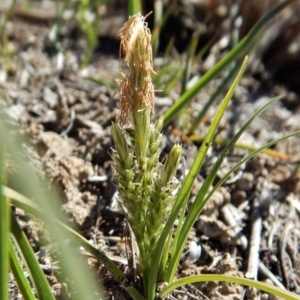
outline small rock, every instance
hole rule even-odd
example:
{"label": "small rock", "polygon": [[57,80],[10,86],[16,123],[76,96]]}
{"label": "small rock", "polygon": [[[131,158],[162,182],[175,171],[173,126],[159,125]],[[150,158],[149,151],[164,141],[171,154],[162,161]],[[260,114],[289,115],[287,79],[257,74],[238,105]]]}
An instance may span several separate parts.
{"label": "small rock", "polygon": [[243,174],[241,178],[237,183],[238,188],[245,191],[248,191],[252,189],[254,182],[254,177],[252,173],[249,173],[247,172]]}

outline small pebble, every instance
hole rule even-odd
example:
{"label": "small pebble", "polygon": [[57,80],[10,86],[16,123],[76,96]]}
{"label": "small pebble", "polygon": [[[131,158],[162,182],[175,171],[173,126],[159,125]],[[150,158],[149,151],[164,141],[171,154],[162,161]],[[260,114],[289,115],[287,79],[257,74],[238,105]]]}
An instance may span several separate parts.
{"label": "small pebble", "polygon": [[247,172],[243,174],[241,178],[237,183],[238,188],[245,191],[248,191],[252,189],[254,182],[254,177],[252,173],[249,173]]}

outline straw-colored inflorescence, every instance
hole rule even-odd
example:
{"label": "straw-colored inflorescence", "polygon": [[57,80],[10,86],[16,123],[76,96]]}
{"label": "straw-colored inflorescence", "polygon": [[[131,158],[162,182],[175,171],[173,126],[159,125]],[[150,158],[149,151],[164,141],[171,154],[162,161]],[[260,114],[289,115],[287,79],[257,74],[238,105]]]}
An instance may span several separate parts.
{"label": "straw-colored inflorescence", "polygon": [[120,122],[124,123],[131,114],[135,114],[139,109],[150,109],[153,113],[154,103],[154,89],[151,78],[151,73],[155,73],[152,67],[152,58],[151,35],[146,23],[144,21],[144,17],[139,14],[131,17],[128,20],[119,31],[119,35],[121,39],[120,52],[120,57],[123,53],[125,56],[125,61],[130,71],[128,75],[124,75],[124,78],[119,87],[120,94],[119,117]]}
{"label": "straw-colored inflorescence", "polygon": [[113,166],[120,198],[120,205],[134,234],[140,252],[139,257],[140,268],[144,278],[149,268],[148,263],[171,209],[174,198],[173,192],[178,185],[173,179],[180,160],[181,152],[181,145],[174,145],[164,164],[159,162],[159,158],[161,151],[162,136],[161,131],[163,124],[162,117],[154,124],[149,120],[154,107],[154,90],[151,78],[152,68],[152,59],[151,36],[144,17],[138,14],[129,18],[119,32],[121,40],[121,52],[124,56],[130,72],[119,82],[120,102],[119,108],[118,123],[112,125],[111,130],[115,148],[112,153]]}

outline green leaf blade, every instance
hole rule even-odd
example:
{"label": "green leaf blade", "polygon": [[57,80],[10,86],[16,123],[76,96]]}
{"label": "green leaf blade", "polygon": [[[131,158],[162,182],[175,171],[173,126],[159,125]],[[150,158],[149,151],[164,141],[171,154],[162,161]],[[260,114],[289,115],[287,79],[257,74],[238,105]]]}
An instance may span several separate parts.
{"label": "green leaf blade", "polygon": [[22,255],[24,258],[32,279],[36,288],[36,292],[41,300],[56,300],[53,294],[46,278],[36,259],[32,249],[25,235],[20,228],[14,215],[12,215],[12,232],[14,239],[22,253]]}
{"label": "green leaf blade", "polygon": [[8,242],[9,238],[10,223],[9,210],[9,206],[8,201],[6,201],[5,197],[2,193],[1,187],[4,182],[4,154],[5,146],[0,144],[0,299],[7,300],[9,299],[8,292],[8,283],[9,261],[9,246]]}
{"label": "green leaf blade", "polygon": [[164,115],[164,126],[168,125],[192,99],[199,91],[202,88],[206,85],[213,79],[227,66],[235,59],[242,56],[246,55],[246,54],[253,42],[258,36],[261,31],[272,18],[282,10],[289,5],[298,0],[288,0],[278,4],[274,7],[263,16],[254,26],[250,31],[247,36],[242,39],[228,54],[224,57],[212,68],[203,75],[193,87],[185,92],[173,105]]}
{"label": "green leaf blade", "polygon": [[188,276],[188,277],[177,280],[166,287],[160,292],[159,297],[162,298],[164,297],[172,291],[179,287],[184,285],[189,284],[200,282],[213,281],[227,282],[234,283],[255,288],[277,296],[287,300],[299,300],[299,296],[286,290],[277,287],[272,285],[254,280],[238,277],[226,275],[208,274],[201,274],[203,275]]}
{"label": "green leaf blade", "polygon": [[[211,178],[205,180],[201,188],[201,194],[198,193],[197,198],[193,204],[192,208],[191,208],[183,225],[181,230],[176,232],[176,236],[178,236],[178,243],[174,248],[171,256],[166,278],[164,279],[168,282],[172,282],[182,253],[184,249],[186,241],[188,237],[189,232],[193,225],[197,217],[202,209],[204,205],[203,199],[211,184],[213,179],[218,171],[217,167],[212,174]],[[196,163],[199,155],[201,159],[201,163],[196,170],[193,164],[188,175],[188,177],[191,172],[192,179],[196,177],[199,171],[206,156],[208,149],[211,144],[215,133],[232,96],[239,82],[246,67],[248,57],[246,57],[242,65],[238,74],[230,88],[228,92],[220,106],[215,117],[214,118],[206,136],[201,146],[198,154],[195,160]],[[198,206],[195,210],[193,207],[197,205]]]}
{"label": "green leaf blade", "polygon": [[21,293],[25,300],[34,300],[36,299],[33,293],[30,285],[23,271],[19,260],[16,254],[16,252],[13,246],[11,241],[9,241],[10,261],[11,271],[12,269],[13,274]]}

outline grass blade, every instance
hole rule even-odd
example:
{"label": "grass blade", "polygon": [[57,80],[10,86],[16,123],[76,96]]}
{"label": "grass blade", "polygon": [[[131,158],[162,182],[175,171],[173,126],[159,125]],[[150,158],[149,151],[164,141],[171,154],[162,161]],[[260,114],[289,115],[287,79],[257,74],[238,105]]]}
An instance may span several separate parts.
{"label": "grass blade", "polygon": [[161,29],[161,27],[160,25],[164,15],[163,12],[163,1],[161,0],[154,0],[154,4],[153,2],[154,8],[154,28],[155,36],[152,36],[152,40],[153,56],[156,57],[157,52],[159,45],[159,37]]}
{"label": "grass blade", "polygon": [[252,158],[257,154],[270,147],[278,143],[283,140],[287,139],[293,136],[300,134],[300,130],[284,136],[273,141],[269,143],[268,143],[252,152],[247,156],[246,156],[235,165],[231,170],[227,172],[224,176],[214,187],[208,194],[205,199],[204,202],[207,202],[212,195],[228,178],[231,174],[235,171],[243,164],[248,161]]}
{"label": "grass blade", "polygon": [[161,92],[161,96],[168,96],[170,93],[174,88],[182,76],[182,70],[180,69],[176,71],[178,72],[174,72],[172,76],[170,76],[169,81],[166,85],[162,93]]}
{"label": "grass blade", "polygon": [[[5,142],[8,146],[7,150],[14,163],[22,172],[17,172],[13,174],[14,188],[20,190],[24,195],[28,195],[41,205],[43,212],[42,219],[51,231],[51,235],[59,247],[59,252],[57,252],[60,262],[61,271],[63,277],[72,279],[72,286],[76,291],[76,296],[80,299],[85,299],[88,294],[90,299],[100,299],[102,294],[101,286],[94,276],[94,272],[90,271],[86,263],[73,248],[72,243],[72,235],[68,234],[59,227],[57,220],[64,220],[65,218],[60,207],[59,195],[55,193],[55,189],[49,189],[49,185],[40,177],[34,172],[32,163],[25,159],[21,145],[27,142],[21,134],[7,122],[5,118],[0,118],[0,133],[1,131],[0,148]],[[11,195],[6,195],[7,188],[2,187],[0,193],[9,199]],[[70,240],[70,244],[66,245],[65,240]],[[14,137],[11,139],[12,131]],[[12,201],[13,204],[18,201]],[[11,142],[7,143],[8,139]],[[39,207],[36,203],[35,206]]]}
{"label": "grass blade", "polygon": [[30,285],[26,277],[22,268],[19,260],[17,257],[16,252],[12,244],[11,240],[9,240],[10,263],[10,266],[13,273],[15,279],[22,295],[25,300],[34,300],[36,299],[33,293]]}
{"label": "grass blade", "polygon": [[299,296],[288,291],[269,284],[268,284],[254,280],[239,277],[224,275],[208,274],[199,275],[189,276],[176,281],[172,283],[167,286],[160,292],[159,296],[161,299],[167,295],[172,291],[177,288],[184,285],[189,284],[200,282],[217,281],[235,283],[255,288],[277,296],[287,300],[299,300]]}
{"label": "grass blade", "polygon": [[164,118],[164,126],[168,125],[179,113],[182,109],[199,91],[202,88],[207,84],[214,78],[231,62],[236,58],[241,57],[245,55],[248,48],[252,43],[258,36],[261,31],[266,25],[273,17],[287,6],[296,1],[297,0],[287,0],[277,5],[264,15],[254,26],[250,31],[247,36],[242,39],[228,54],[224,57],[212,68],[203,75],[193,87],[184,93],[176,103],[165,113]]}
{"label": "grass blade", "polygon": [[[279,158],[281,160],[287,160],[289,159],[289,155],[270,149],[263,149],[261,153],[275,158]],[[254,151],[258,148],[257,147],[252,145],[241,143],[236,142],[234,145],[234,148],[238,148],[246,150]],[[227,140],[219,138],[215,138],[214,140],[214,144],[222,145],[225,146],[229,144],[231,142]],[[198,143],[204,142],[203,141],[204,138],[200,136],[193,136],[193,135],[188,137],[190,141]]]}
{"label": "grass blade", "polygon": [[[61,222],[57,220],[56,221],[59,226],[59,231],[66,231],[73,236],[76,242],[83,247],[89,252],[97,257],[101,263],[105,265],[109,269],[113,272],[116,271],[115,275],[115,279],[119,282],[126,280],[125,276],[114,263],[110,264],[109,261],[110,261],[105,255],[105,254],[93,247],[88,241],[75,231],[66,225]],[[46,216],[46,213],[35,203],[26,197],[8,187],[2,186],[2,192],[6,197],[11,199],[11,203],[16,206],[37,217],[43,220]]]}
{"label": "grass blade", "polygon": [[154,3],[154,28],[152,32],[152,41],[153,53],[153,57],[156,57],[159,45],[159,39],[160,33],[163,27],[166,23],[169,18],[175,7],[176,3],[175,1],[171,1],[168,6],[166,11],[163,14],[163,1],[161,0],[155,0]]}
{"label": "grass blade", "polygon": [[[61,222],[57,220],[57,223],[59,227],[59,230],[67,233],[67,235],[72,237],[72,241],[85,248],[86,252],[87,251],[97,258],[99,262],[105,266],[113,275],[116,281],[118,281],[129,294],[136,299],[142,299],[142,297],[137,290],[132,287],[129,288],[129,284],[126,277],[122,272],[115,264],[115,263],[108,258],[104,253],[94,247],[83,237],[75,231],[66,225]],[[32,214],[41,219],[45,219],[45,212],[40,209],[38,205],[26,197],[11,189],[7,187],[3,187],[2,190],[5,196],[11,199],[11,204],[21,208],[27,212]]]}
{"label": "grass blade", "polygon": [[217,98],[219,95],[226,87],[235,75],[238,70],[240,64],[236,63],[235,65],[229,72],[225,77],[222,82],[219,86],[210,97],[209,99],[202,109],[199,114],[193,122],[187,134],[188,136],[192,134],[199,125],[202,120],[213,103]]}
{"label": "grass blade", "polygon": [[162,68],[158,71],[156,75],[153,79],[153,83],[156,88],[156,89],[161,90],[160,95],[162,97],[167,96],[178,82],[182,76],[182,70],[179,61],[175,60],[171,65],[168,65]]}
{"label": "grass blade", "polygon": [[[178,243],[179,247],[175,251],[174,255],[177,259],[177,263],[178,263],[186,242],[188,234],[194,223],[201,212],[203,208],[209,199],[206,195],[223,161],[228,154],[234,146],[236,142],[254,119],[263,111],[270,105],[281,98],[281,96],[275,98],[270,101],[256,112],[246,123],[239,131],[227,146],[226,146],[221,155],[211,169],[196,197],[193,204],[190,209],[185,222],[183,226],[178,239]],[[210,196],[213,194],[210,192]],[[215,191],[215,188],[212,190]],[[175,271],[173,268],[173,272]]]}
{"label": "grass blade", "polygon": [[[176,235],[175,240],[178,239],[178,243],[174,246],[172,255],[171,255],[169,264],[165,279],[168,282],[172,282],[182,253],[184,249],[186,241],[188,237],[188,233],[193,225],[195,220],[200,213],[198,205],[199,199],[199,193],[206,189],[210,187],[211,182],[207,179],[206,179],[199,192],[194,202],[192,207],[189,212],[183,226],[180,230],[176,231]],[[200,148],[199,153],[203,153],[202,163],[211,144],[211,143],[220,121],[237,86],[246,67],[247,61],[247,57],[246,57],[240,70],[237,76],[224,99],[218,111]],[[194,173],[193,165],[189,173],[193,173],[193,179],[198,173]],[[218,171],[216,169],[215,173]],[[204,191],[204,196],[206,193]]]}
{"label": "grass blade", "polygon": [[9,248],[8,244],[10,224],[9,211],[9,204],[6,200],[2,193],[1,187],[4,181],[4,150],[5,146],[0,144],[0,299],[7,300],[8,298],[8,282],[9,260]]}
{"label": "grass blade", "polygon": [[[149,275],[149,287],[147,295],[148,299],[152,299],[155,294],[155,289],[159,266],[163,254],[165,242],[167,240],[168,236],[172,230],[173,225],[176,219],[181,208],[186,206],[187,201],[192,188],[193,183],[195,178],[199,172],[204,160],[218,125],[227,106],[229,101],[240,78],[241,77],[246,65],[247,58],[246,57],[244,63],[237,77],[218,111],[214,121],[211,126],[205,138],[205,140],[200,148],[192,166],[188,174],[183,183],[175,202],[171,213],[165,225],[165,227],[161,235],[156,248],[153,254],[151,262],[150,261],[151,269]],[[167,273],[163,274],[163,280],[169,281],[172,276],[175,272],[177,264],[175,268],[175,261],[177,261],[177,258],[171,258],[172,262],[167,271]]]}
{"label": "grass blade", "polygon": [[5,29],[8,21],[11,17],[15,8],[17,1],[18,0],[12,0],[9,8],[7,12],[5,13],[3,19],[2,17],[2,21],[0,24],[0,44],[1,46],[0,51],[0,55],[4,55],[5,43]]}
{"label": "grass blade", "polygon": [[45,276],[36,259],[32,249],[25,235],[20,228],[14,215],[12,213],[11,218],[11,228],[15,241],[18,245],[19,249],[20,249],[28,267],[28,270],[30,273],[35,286],[36,286],[36,292],[41,300],[55,300],[54,296],[52,293],[51,289]]}
{"label": "grass blade", "polygon": [[195,56],[196,48],[197,47],[200,35],[200,32],[195,32],[193,35],[187,51],[187,55],[186,59],[185,66],[183,73],[181,87],[181,95],[185,93],[186,92],[188,80],[190,77],[192,66],[195,60]]}

